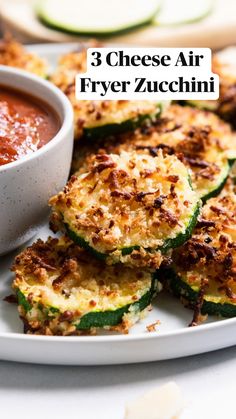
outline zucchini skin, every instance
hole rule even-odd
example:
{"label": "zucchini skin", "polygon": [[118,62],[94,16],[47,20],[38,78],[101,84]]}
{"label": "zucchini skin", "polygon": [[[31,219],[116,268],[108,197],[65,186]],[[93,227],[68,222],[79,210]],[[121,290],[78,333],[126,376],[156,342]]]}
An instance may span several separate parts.
{"label": "zucchini skin", "polygon": [[[110,255],[96,251],[93,247],[91,247],[87,241],[72,230],[70,228],[68,224],[64,223],[66,230],[68,236],[77,244],[81,247],[88,251],[94,256],[98,259],[104,261]],[[131,254],[133,250],[138,250],[141,248],[138,246],[134,246],[130,247],[126,247],[122,249],[122,254],[123,256]]]}
{"label": "zucchini skin", "polygon": [[224,187],[230,174],[232,167],[236,160],[236,158],[230,158],[232,159],[228,159],[228,169],[225,176],[217,188],[214,189],[207,194],[201,197],[201,199],[204,205],[210,198],[212,198],[217,197],[220,193]]}
{"label": "zucchini skin", "polygon": [[17,301],[18,299],[18,304],[22,306],[24,309],[26,313],[31,310],[32,306],[31,305],[28,301],[23,293],[18,289],[16,291]]}
{"label": "zucchini skin", "polygon": [[74,243],[78,245],[84,249],[88,251],[95,257],[100,260],[105,260],[107,256],[107,255],[97,251],[92,247],[90,246],[86,240],[78,235],[71,229],[67,223],[64,223],[64,224],[66,231],[67,234],[70,239],[74,241]]}
{"label": "zucchini skin", "polygon": [[36,7],[36,12],[39,19],[46,27],[50,28],[55,29],[61,32],[71,34],[73,35],[90,36],[97,38],[108,38],[112,36],[124,35],[131,32],[149,25],[153,21],[160,8],[160,4],[153,15],[143,21],[128,27],[121,28],[113,31],[84,31],[74,30],[53,22],[49,22],[47,18],[41,10],[40,6]]}
{"label": "zucchini skin", "polygon": [[224,177],[222,181],[217,188],[214,189],[207,194],[201,197],[201,199],[204,205],[210,198],[217,197],[222,190],[223,189],[228,178],[230,173],[230,170],[234,162],[234,159],[230,160],[228,160],[228,170],[225,177]]}
{"label": "zucchini skin", "polygon": [[103,125],[97,127],[91,128],[84,128],[83,138],[92,139],[97,139],[117,134],[121,134],[129,131],[133,131],[145,123],[159,117],[162,111],[161,107],[160,105],[160,110],[155,115],[151,114],[139,115],[138,117],[124,121],[120,123],[115,123]]}
{"label": "zucchini skin", "polygon": [[[197,222],[198,217],[200,212],[200,204],[196,208],[191,220],[184,233],[177,234],[177,237],[168,239],[165,242],[161,247],[156,249],[161,251],[164,254],[169,250],[180,246],[186,242],[191,236],[194,228]],[[64,223],[67,235],[77,244],[83,248],[87,250],[94,256],[98,259],[102,260],[106,260],[109,254],[105,254],[97,251],[92,247],[88,243],[85,239],[79,236],[72,230],[70,228],[68,224]],[[121,249],[122,256],[130,255],[134,250],[139,250],[141,246],[136,245],[128,247]],[[144,250],[149,251],[149,248]]]}
{"label": "zucchini skin", "polygon": [[180,233],[178,236],[172,239],[167,239],[165,243],[161,248],[160,250],[164,253],[165,253],[170,249],[178,247],[185,243],[191,236],[194,228],[197,222],[198,217],[200,213],[200,206],[199,204],[196,208],[192,218],[184,233]]}
{"label": "zucchini skin", "polygon": [[121,323],[124,315],[129,312],[131,308],[135,311],[133,312],[136,313],[143,311],[146,307],[150,305],[153,298],[155,296],[158,285],[157,277],[154,273],[151,287],[149,291],[140,298],[140,300],[132,304],[125,305],[125,306],[113,311],[98,312],[94,312],[88,313],[81,318],[78,324],[76,324],[76,328],[80,330],[84,330],[94,328],[102,328],[106,326],[115,326]]}
{"label": "zucchini skin", "polygon": [[[171,290],[176,297],[183,297],[187,299],[193,306],[196,302],[198,297],[198,291],[192,288],[178,275],[176,273],[173,268],[166,270],[164,275],[167,277],[168,285]],[[236,317],[236,303],[235,305],[228,303],[218,303],[204,299],[201,311],[202,314],[216,315],[224,317]]]}
{"label": "zucchini skin", "polygon": [[[122,323],[122,321],[124,314],[134,311],[134,314],[139,313],[151,304],[151,301],[158,291],[159,282],[156,274],[154,272],[153,275],[150,289],[137,301],[131,304],[128,304],[115,310],[108,310],[103,312],[95,311],[88,313],[81,317],[78,323],[73,323],[78,330],[87,330],[93,328],[102,328],[108,326],[116,326]],[[18,305],[22,306],[26,313],[30,311],[32,307],[28,301],[23,293],[17,288],[16,294],[18,301]],[[48,318],[53,319],[54,315],[60,311],[54,307],[46,307],[42,306],[42,310],[48,314]]]}

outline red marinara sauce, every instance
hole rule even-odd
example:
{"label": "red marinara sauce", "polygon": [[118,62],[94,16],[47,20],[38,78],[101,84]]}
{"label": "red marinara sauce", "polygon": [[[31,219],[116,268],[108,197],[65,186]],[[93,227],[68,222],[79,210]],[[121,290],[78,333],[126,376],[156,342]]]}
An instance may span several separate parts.
{"label": "red marinara sauce", "polygon": [[22,92],[0,86],[0,165],[4,165],[11,162],[18,160],[27,155],[37,150],[49,142],[55,135],[59,131],[60,125],[59,119],[54,111],[51,107],[35,98]]}

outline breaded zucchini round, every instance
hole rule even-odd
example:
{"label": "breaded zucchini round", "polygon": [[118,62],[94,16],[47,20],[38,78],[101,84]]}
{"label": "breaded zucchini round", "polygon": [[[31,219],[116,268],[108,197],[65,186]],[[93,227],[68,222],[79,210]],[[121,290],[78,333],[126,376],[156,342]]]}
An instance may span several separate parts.
{"label": "breaded zucchini round", "polygon": [[169,277],[171,289],[177,294],[188,300],[198,313],[207,314],[217,314],[227,317],[236,316],[236,284],[235,280],[236,268],[236,230],[235,225],[236,203],[236,194],[227,185],[225,190],[223,190],[219,197],[210,199],[204,207],[203,206],[201,217],[194,231],[192,238],[173,253],[174,264],[172,272]]}
{"label": "breaded zucchini round", "polygon": [[75,96],[75,78],[76,74],[86,71],[87,49],[85,48],[80,51],[72,52],[61,57],[58,67],[49,79],[66,94],[72,104],[74,111],[74,123],[75,139],[80,139],[81,137],[94,138],[96,139],[110,135],[134,130],[137,127],[148,121],[154,120],[161,114],[164,103],[149,101],[107,100],[95,101],[77,100]]}
{"label": "breaded zucchini round", "polygon": [[[163,114],[156,124],[119,137],[113,140],[109,138],[103,145],[104,149],[110,152],[119,154],[122,150],[135,150],[139,153],[148,152],[152,155],[156,155],[159,149],[162,149],[165,154],[176,154],[190,170],[190,174],[193,187],[196,191],[201,199],[206,200],[218,194],[223,186],[229,174],[231,162],[236,154],[236,139],[229,126],[212,113],[199,110],[189,107],[184,107],[176,105],[171,105]],[[89,157],[85,161],[81,167],[79,167],[80,161],[75,155],[73,165],[74,169],[85,170]]]}
{"label": "breaded zucchini round", "polygon": [[10,36],[7,36],[0,41],[0,65],[10,66],[22,69],[29,72],[45,78],[48,72],[48,66],[45,60],[38,56],[26,50],[23,45],[15,40]]}
{"label": "breaded zucchini round", "polygon": [[16,275],[13,283],[13,287],[17,295],[19,312],[28,333],[62,335],[79,334],[85,330],[90,331],[94,328],[108,328],[119,326],[120,331],[126,332],[142,315],[142,311],[150,305],[152,298],[161,288],[153,273],[139,269],[132,269],[122,265],[107,266],[102,262],[93,258],[67,238],[63,237],[59,239],[50,238],[45,242],[39,240],[20,254],[16,259],[13,269]]}
{"label": "breaded zucchini round", "polygon": [[161,252],[165,252],[170,248],[179,246],[188,239],[196,222],[199,206],[199,201],[189,182],[189,173],[184,164],[174,156],[163,156],[161,149],[156,157],[145,154],[138,154],[134,152],[123,152],[119,155],[98,154],[92,158],[87,172],[71,178],[64,191],[55,196],[50,200],[50,204],[53,208],[52,227],[56,230],[64,225],[67,232],[73,240],[82,246],[92,250],[98,258],[107,259],[107,263],[128,262],[134,265],[159,267],[162,260]]}

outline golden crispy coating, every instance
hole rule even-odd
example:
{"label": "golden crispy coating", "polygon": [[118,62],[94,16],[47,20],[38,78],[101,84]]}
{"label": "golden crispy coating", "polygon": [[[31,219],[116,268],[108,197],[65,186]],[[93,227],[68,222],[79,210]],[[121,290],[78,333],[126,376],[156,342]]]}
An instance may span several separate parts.
{"label": "golden crispy coating", "polygon": [[74,117],[75,139],[80,139],[84,134],[84,130],[94,128],[106,126],[106,125],[121,124],[126,121],[132,120],[136,121],[143,116],[150,115],[154,118],[160,109],[157,102],[149,101],[138,101],[116,100],[110,101],[106,100],[94,101],[78,101],[75,97],[75,78],[76,74],[86,71],[87,49],[89,47],[96,47],[100,45],[96,42],[92,42],[78,51],[71,52],[61,57],[57,68],[50,78],[50,80],[66,94],[72,104],[74,111]]}
{"label": "golden crispy coating", "polygon": [[4,39],[0,40],[0,65],[3,65],[15,67],[28,71],[42,77],[46,77],[48,70],[48,66],[46,62],[35,54],[28,52],[24,47],[24,46],[9,36],[6,36]]}
{"label": "golden crispy coating", "polygon": [[235,226],[236,206],[236,195],[230,188],[228,183],[218,197],[210,199],[203,208],[201,216],[191,239],[173,253],[174,264],[177,274],[187,282],[192,288],[197,290],[201,288],[204,281],[204,289],[205,299],[209,301],[224,303],[236,303],[236,284],[235,280],[236,270],[236,230]]}
{"label": "golden crispy coating", "polygon": [[[151,289],[152,281],[152,274],[141,269],[135,270],[122,265],[108,266],[89,255],[66,237],[58,239],[49,238],[46,242],[39,240],[16,257],[13,269],[16,275],[13,284],[18,297],[19,312],[24,322],[27,333],[67,335],[85,333],[85,325],[80,329],[81,320],[85,321],[85,316],[89,313],[103,313],[108,312],[108,316],[115,310],[136,302]],[[134,322],[138,320],[141,314],[136,310],[130,309],[124,312],[120,319],[119,327],[123,332],[127,332]],[[98,319],[92,320],[87,318],[87,322],[94,323],[94,328]],[[103,318],[104,326],[110,322]],[[87,332],[91,330],[91,326]]]}
{"label": "golden crispy coating", "polygon": [[219,75],[220,79],[220,96],[215,105],[215,111],[220,117],[229,122],[235,127],[236,125],[236,68],[231,68],[231,66],[226,64],[220,59],[216,55],[213,58],[213,71]]}
{"label": "golden crispy coating", "polygon": [[[80,175],[72,177],[64,191],[51,199],[50,204],[53,208],[54,213],[52,217],[54,228],[65,224],[77,237],[81,238],[92,248],[97,252],[106,255],[108,260],[114,262],[121,261],[143,266],[148,264],[155,268],[160,266],[162,259],[160,252],[155,249],[162,247],[167,239],[173,239],[181,233],[185,232],[198,204],[198,198],[189,185],[188,172],[183,163],[174,156],[163,156],[160,150],[156,157],[145,154],[130,152],[123,152],[119,155],[96,155],[92,157],[87,172]],[[137,248],[131,254],[124,256],[123,249]]]}
{"label": "golden crispy coating", "polygon": [[84,146],[75,150],[73,161],[73,171],[85,172],[91,158],[91,152],[99,150],[105,152],[119,153],[123,150],[135,150],[142,153],[146,150],[152,155],[156,155],[158,150],[162,149],[165,154],[175,154],[188,166],[191,171],[191,177],[193,185],[201,197],[217,188],[220,179],[224,180],[229,169],[227,160],[236,156],[236,138],[229,125],[224,122],[211,112],[199,110],[195,108],[171,105],[156,122],[155,125],[141,129],[137,129],[134,133],[130,133],[107,139],[101,143],[88,147]]}

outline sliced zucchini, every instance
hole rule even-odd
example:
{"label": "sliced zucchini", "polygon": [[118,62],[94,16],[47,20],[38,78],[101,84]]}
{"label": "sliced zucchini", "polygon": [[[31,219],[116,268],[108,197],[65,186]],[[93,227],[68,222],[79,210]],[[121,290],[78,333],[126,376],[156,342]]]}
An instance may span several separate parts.
{"label": "sliced zucchini", "polygon": [[[142,153],[146,150],[154,156],[161,147],[165,153],[174,154],[180,157],[190,170],[190,174],[193,187],[196,191],[201,199],[205,201],[211,197],[217,195],[223,187],[229,173],[231,160],[234,158],[236,149],[235,133],[233,134],[229,125],[219,119],[216,115],[189,107],[184,107],[177,105],[170,105],[164,112],[154,125],[137,130],[133,133],[129,133],[109,141],[104,142],[103,147],[110,152],[119,154],[123,150],[130,150],[134,149],[138,152]],[[79,160],[77,166],[74,158],[74,167],[79,167]]]}
{"label": "sliced zucchini", "polygon": [[134,130],[138,127],[154,122],[160,115],[162,111],[162,105],[160,102],[146,101],[81,101],[76,100],[74,94],[70,92],[68,97],[72,104],[74,111],[75,141],[83,137],[90,139],[97,139],[106,137],[110,135],[118,134]]}
{"label": "sliced zucchini", "polygon": [[46,242],[39,240],[20,254],[16,259],[13,269],[16,275],[13,284],[18,300],[19,312],[29,333],[61,335],[79,334],[85,330],[89,331],[94,328],[110,328],[118,325],[125,333],[142,315],[143,310],[150,305],[152,298],[161,288],[154,274],[142,269],[131,269],[123,265],[107,266],[102,262],[93,258],[66,237],[58,239],[49,238]]}
{"label": "sliced zucchini", "polygon": [[[226,293],[218,290],[217,286],[219,286],[216,281],[210,281],[211,288],[209,288],[205,291],[201,307],[201,314],[218,315],[224,317],[236,317],[236,301],[228,298]],[[174,295],[188,301],[190,307],[195,308],[198,301],[199,295],[201,288],[201,282],[203,278],[201,274],[193,272],[194,279],[193,281],[192,276],[181,276],[180,274],[176,274],[174,270],[168,270],[168,273],[167,273],[169,285]],[[233,285],[234,292],[236,293],[236,289]]]}
{"label": "sliced zucchini", "polygon": [[226,317],[236,316],[236,284],[235,280],[236,262],[236,231],[235,224],[236,202],[236,194],[230,189],[230,185],[227,185],[218,197],[210,199],[204,207],[203,206],[201,217],[191,239],[185,243],[183,247],[175,251],[173,255],[174,262],[173,269],[174,273],[169,275],[170,287],[177,294],[183,297],[190,302],[193,307],[199,309],[198,304],[198,300],[200,293],[202,298],[201,307],[201,314],[217,314]]}
{"label": "sliced zucchini", "polygon": [[62,90],[67,96],[73,106],[74,114],[74,131],[76,140],[82,137],[97,139],[111,135],[128,131],[133,130],[137,127],[156,120],[164,109],[168,106],[169,102],[139,101],[109,101],[105,100],[97,101],[80,101],[75,98],[75,77],[77,73],[86,71],[87,47],[96,47],[100,44],[94,43],[89,43],[86,47],[79,51],[71,52],[61,57],[58,66],[55,71],[50,77],[50,81]]}
{"label": "sliced zucchini", "polygon": [[128,8],[126,3],[118,2],[114,0],[87,0],[86,2],[82,0],[60,0],[60,3],[56,0],[39,0],[37,7],[37,13],[42,22],[50,27],[55,28],[61,31],[80,35],[99,36],[108,36],[115,35],[132,30],[149,23],[156,15],[162,1],[158,0],[129,0]]}
{"label": "sliced zucchini", "polygon": [[159,267],[162,261],[161,253],[166,252],[169,248],[179,246],[190,236],[195,223],[199,208],[199,199],[190,186],[188,170],[183,163],[174,156],[163,157],[161,150],[156,157],[134,152],[123,152],[119,155],[111,154],[100,154],[92,156],[86,173],[79,174],[70,180],[64,191],[52,198],[49,203],[53,207],[52,224],[54,231],[65,227],[70,237],[81,246],[93,251],[97,257],[104,259],[109,263],[125,262],[139,266],[146,266]]}
{"label": "sliced zucchini", "polygon": [[196,22],[202,20],[212,12],[215,2],[214,0],[200,0],[191,2],[191,8],[188,0],[180,0],[176,1],[170,0],[165,0],[162,7],[160,11],[157,15],[154,22],[158,25],[165,26],[180,25],[186,23],[191,23]]}
{"label": "sliced zucchini", "polygon": [[156,120],[160,116],[162,109],[161,102],[156,103],[145,101],[141,102],[129,101],[124,102],[118,101],[110,101],[107,107],[107,114],[99,121],[90,121],[84,129],[83,135],[87,138],[96,139],[126,132],[133,131],[138,127],[146,123],[150,123]]}

